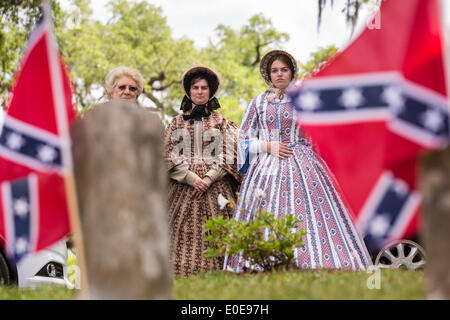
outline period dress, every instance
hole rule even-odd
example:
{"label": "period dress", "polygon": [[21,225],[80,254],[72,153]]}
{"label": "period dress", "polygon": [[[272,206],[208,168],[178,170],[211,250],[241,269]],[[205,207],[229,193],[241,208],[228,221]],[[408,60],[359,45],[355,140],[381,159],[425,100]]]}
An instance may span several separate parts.
{"label": "period dress", "polygon": [[[304,269],[315,268],[362,270],[371,264],[370,257],[364,244],[353,223],[349,213],[336,189],[336,185],[329,169],[307,140],[303,138],[296,123],[293,105],[287,95],[275,98],[270,103],[266,97],[271,93],[265,92],[251,101],[243,118],[238,141],[239,151],[238,169],[242,173],[247,171],[242,183],[239,196],[242,200],[235,209],[234,219],[249,221],[254,217],[256,210],[262,209],[272,213],[281,218],[287,214],[294,213],[302,222],[298,229],[302,228],[308,233],[303,237],[304,247],[295,250],[295,261],[297,266]],[[281,141],[293,149],[294,153],[284,160],[260,150],[260,141]],[[238,256],[225,256],[224,270],[240,272],[248,268],[256,268]],[[255,194],[261,195],[263,190],[264,197],[260,200]]]}
{"label": "period dress", "polygon": [[[204,257],[203,252],[208,246],[202,231],[203,220],[223,215],[227,218],[231,218],[233,213],[231,208],[220,209],[217,199],[220,193],[226,198],[234,198],[235,200],[241,178],[236,169],[237,155],[236,154],[237,126],[217,112],[211,112],[211,115],[200,120],[184,120],[182,114],[175,117],[167,128],[165,136],[165,157],[170,177],[169,190],[169,221],[171,245],[171,260],[175,275],[188,276],[203,271],[223,268],[223,257],[208,259]],[[203,178],[209,176],[213,183],[199,199],[194,199],[192,195],[194,190],[192,186],[197,177]]]}

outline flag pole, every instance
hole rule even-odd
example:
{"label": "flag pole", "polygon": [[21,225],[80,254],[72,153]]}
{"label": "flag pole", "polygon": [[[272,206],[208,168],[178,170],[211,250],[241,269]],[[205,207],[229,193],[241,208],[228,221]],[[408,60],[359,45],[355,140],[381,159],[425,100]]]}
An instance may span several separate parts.
{"label": "flag pole", "polygon": [[43,0],[44,16],[47,16],[51,38],[47,43],[49,55],[49,63],[52,82],[52,87],[55,106],[57,127],[62,141],[62,146],[63,150],[62,155],[65,166],[64,171],[65,177],[64,181],[67,200],[68,204],[70,223],[75,245],[77,262],[80,271],[78,276],[80,277],[80,299],[85,300],[90,298],[89,292],[88,279],[80,220],[75,185],[71,153],[71,144],[65,100],[63,94],[64,90],[62,85],[63,81],[61,75],[61,69],[57,52],[55,36],[53,30],[50,0]]}
{"label": "flag pole", "polygon": [[446,85],[448,100],[450,100],[450,42],[450,30],[446,30],[446,26],[445,19],[450,19],[450,14],[446,14],[446,10],[444,9],[450,10],[450,4],[445,4],[444,0],[438,1],[439,10],[441,13],[441,23],[442,45],[442,49],[444,69],[444,76],[446,81]]}
{"label": "flag pole", "polygon": [[87,269],[85,261],[85,257],[82,234],[77,201],[73,171],[72,167],[70,171],[65,180],[65,185],[68,202],[71,228],[73,230],[74,244],[76,251],[76,256],[77,262],[80,272],[79,276],[80,278],[80,299],[85,300],[89,300],[90,298]]}

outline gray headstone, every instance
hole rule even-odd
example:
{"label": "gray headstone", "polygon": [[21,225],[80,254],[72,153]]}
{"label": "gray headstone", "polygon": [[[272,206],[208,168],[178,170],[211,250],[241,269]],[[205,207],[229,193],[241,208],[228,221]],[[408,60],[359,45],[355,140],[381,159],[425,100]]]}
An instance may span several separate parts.
{"label": "gray headstone", "polygon": [[136,105],[121,101],[113,101],[96,106],[80,118],[72,127],[72,135],[75,178],[89,285],[90,299],[170,299],[172,279],[170,268],[167,211],[166,207],[167,195],[167,176],[163,159],[163,128],[160,118],[154,113]]}
{"label": "gray headstone", "polygon": [[428,299],[450,299],[450,194],[450,147],[445,150],[423,156],[421,160],[420,179],[421,186],[420,187],[424,198],[423,209],[423,234],[424,246],[427,256],[427,263],[425,269],[425,280]]}

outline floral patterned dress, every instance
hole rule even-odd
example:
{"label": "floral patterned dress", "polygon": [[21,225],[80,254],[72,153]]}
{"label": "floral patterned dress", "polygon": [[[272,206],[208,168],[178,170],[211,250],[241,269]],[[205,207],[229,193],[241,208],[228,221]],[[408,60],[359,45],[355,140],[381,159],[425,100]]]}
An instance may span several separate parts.
{"label": "floral patterned dress", "polygon": [[[209,219],[222,215],[227,218],[232,218],[233,211],[229,208],[221,209],[217,200],[219,196],[235,199],[241,178],[236,169],[237,158],[236,153],[237,128],[235,124],[216,112],[212,112],[211,116],[203,119],[203,121],[185,121],[181,115],[174,118],[166,130],[165,135],[165,157],[170,179],[168,199],[169,229],[171,242],[170,253],[173,271],[176,276],[189,276],[200,272],[222,268],[224,260],[222,256],[211,259],[206,258],[202,252],[209,247],[201,228],[205,218]],[[191,197],[194,190],[192,185],[196,177],[203,178],[209,176],[213,182],[206,192],[198,199]],[[223,152],[213,147],[223,148]]]}

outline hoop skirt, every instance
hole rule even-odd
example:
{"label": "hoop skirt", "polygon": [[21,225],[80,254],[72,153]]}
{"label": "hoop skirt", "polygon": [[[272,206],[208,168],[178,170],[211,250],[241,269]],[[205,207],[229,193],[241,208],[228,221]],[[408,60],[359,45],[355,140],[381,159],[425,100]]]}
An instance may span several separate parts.
{"label": "hoop skirt", "polygon": [[[303,238],[304,247],[295,250],[295,262],[298,267],[304,269],[314,269],[318,268],[335,269],[364,270],[372,264],[365,245],[352,222],[351,215],[341,198],[333,177],[323,160],[312,148],[309,142],[301,136],[300,131],[295,122],[295,112],[288,96],[280,101],[277,97],[271,103],[266,100],[267,93],[263,93],[251,101],[244,115],[239,135],[239,152],[238,167],[241,173],[247,171],[240,189],[240,200],[235,210],[234,219],[249,221],[254,217],[256,211],[262,209],[272,213],[281,218],[287,214],[293,213],[302,221],[297,230],[304,229],[307,233]],[[294,154],[284,160],[267,153],[260,153],[260,141],[281,141],[293,149]],[[224,269],[229,271],[240,272],[253,267],[239,255],[235,256],[225,256]]]}

